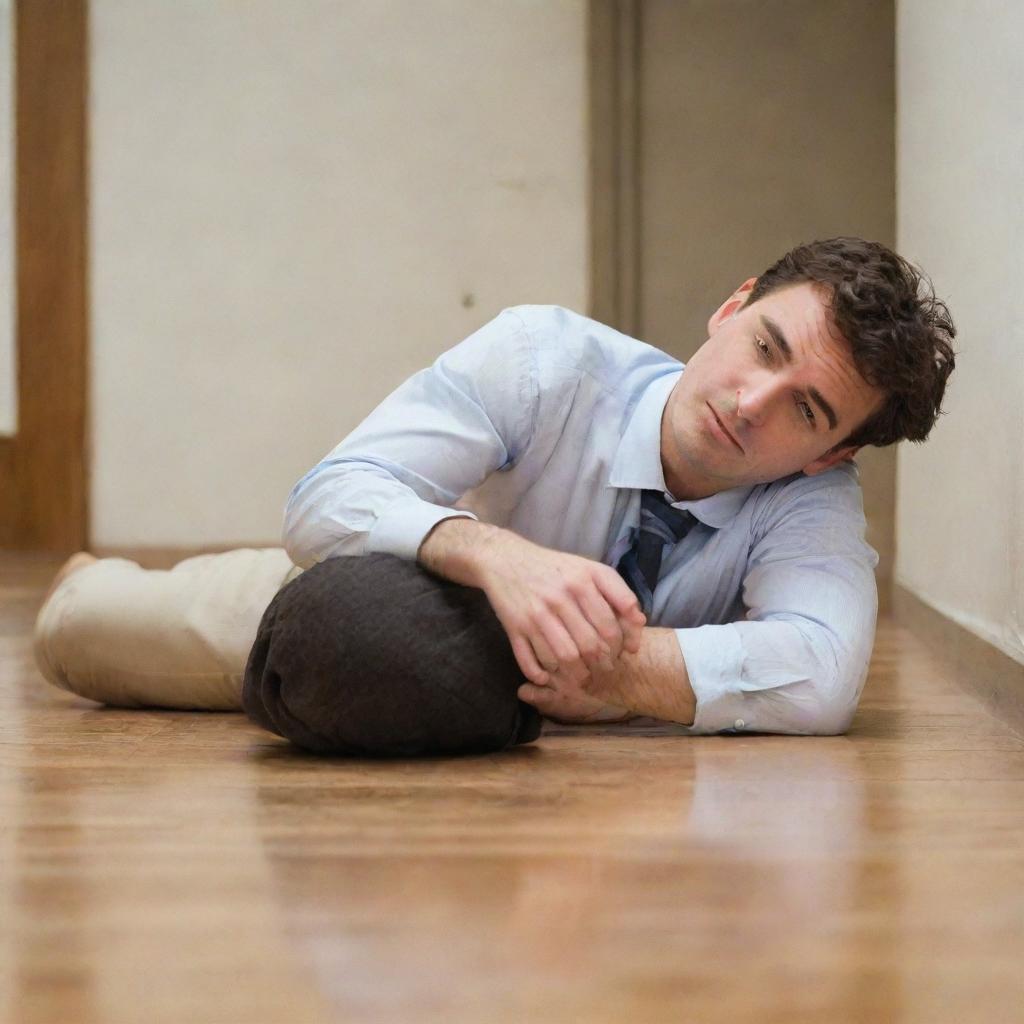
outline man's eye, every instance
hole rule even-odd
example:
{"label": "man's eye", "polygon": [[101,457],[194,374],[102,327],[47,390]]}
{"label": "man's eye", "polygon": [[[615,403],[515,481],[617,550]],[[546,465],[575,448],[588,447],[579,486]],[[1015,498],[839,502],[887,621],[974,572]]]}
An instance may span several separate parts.
{"label": "man's eye", "polygon": [[808,403],[804,402],[799,402],[798,405],[807,411],[805,417],[809,423],[813,424],[815,421],[814,413]]}
{"label": "man's eye", "polygon": [[755,336],[755,343],[759,350],[759,351],[765,358],[770,360],[771,354],[770,348],[761,336]]}

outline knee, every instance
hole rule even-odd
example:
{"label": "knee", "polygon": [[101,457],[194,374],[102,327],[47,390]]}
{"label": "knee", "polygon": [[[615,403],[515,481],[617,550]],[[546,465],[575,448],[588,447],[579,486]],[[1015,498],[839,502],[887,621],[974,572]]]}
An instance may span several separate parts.
{"label": "knee", "polygon": [[389,756],[494,749],[534,739],[540,733],[540,716],[515,696],[522,679],[505,634],[483,592],[440,579],[413,562],[380,554],[330,559],[311,568],[280,591],[265,612],[246,665],[242,704],[252,720],[301,746],[322,753]]}

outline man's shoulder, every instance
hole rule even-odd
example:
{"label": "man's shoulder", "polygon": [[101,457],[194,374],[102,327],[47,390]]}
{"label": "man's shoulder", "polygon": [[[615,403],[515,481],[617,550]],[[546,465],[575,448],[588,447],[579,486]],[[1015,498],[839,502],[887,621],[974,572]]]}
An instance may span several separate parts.
{"label": "man's shoulder", "polygon": [[819,474],[809,476],[800,471],[755,488],[755,519],[760,520],[762,527],[794,510],[817,510],[838,512],[858,518],[863,517],[863,496],[856,462],[844,461]]}
{"label": "man's shoulder", "polygon": [[515,316],[538,352],[561,364],[571,364],[595,373],[610,369],[617,372],[637,364],[667,364],[682,366],[675,358],[641,340],[628,335],[608,325],[563,306],[525,304],[506,308],[501,314]]}
{"label": "man's shoulder", "polygon": [[555,304],[522,304],[505,308],[502,313],[517,317],[525,330],[542,342],[564,343],[577,339],[607,340],[629,345],[644,344],[638,340],[627,335],[610,326],[567,307]]}

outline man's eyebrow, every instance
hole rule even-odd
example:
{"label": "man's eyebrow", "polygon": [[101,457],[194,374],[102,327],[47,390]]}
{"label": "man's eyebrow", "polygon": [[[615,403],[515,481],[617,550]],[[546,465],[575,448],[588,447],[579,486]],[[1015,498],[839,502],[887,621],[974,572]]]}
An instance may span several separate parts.
{"label": "man's eyebrow", "polygon": [[[792,350],[780,326],[773,319],[761,314],[761,322],[772,338],[785,363],[791,364],[793,359]],[[831,405],[820,393],[816,388],[810,387],[806,390],[810,398],[821,408],[828,420],[830,429],[835,430],[838,425],[838,418]]]}

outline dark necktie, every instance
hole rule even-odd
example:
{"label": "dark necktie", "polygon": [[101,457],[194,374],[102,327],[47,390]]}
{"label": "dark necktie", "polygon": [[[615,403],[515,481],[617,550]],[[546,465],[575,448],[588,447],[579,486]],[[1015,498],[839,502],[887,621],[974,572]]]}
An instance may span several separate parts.
{"label": "dark necktie", "polygon": [[643,490],[641,501],[641,519],[633,544],[620,559],[616,568],[639,599],[643,613],[650,617],[653,601],[653,594],[658,578],[665,548],[682,540],[697,521],[691,513],[673,507],[665,501],[661,492],[654,490]]}

